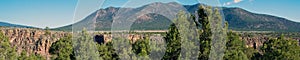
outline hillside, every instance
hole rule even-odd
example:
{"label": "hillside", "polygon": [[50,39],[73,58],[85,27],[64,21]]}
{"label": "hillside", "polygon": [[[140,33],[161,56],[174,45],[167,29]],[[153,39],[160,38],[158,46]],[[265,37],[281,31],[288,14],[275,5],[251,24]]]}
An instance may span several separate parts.
{"label": "hillside", "polygon": [[[128,20],[133,21],[135,21],[133,23],[129,23],[128,25],[132,24],[130,29],[137,30],[163,30],[167,29],[167,28],[173,19],[169,19],[164,16],[163,15],[150,13],[151,14],[145,14],[149,11],[144,11],[150,9],[145,7],[149,7],[157,9],[168,9],[171,11],[154,11],[157,12],[161,12],[161,14],[163,14],[176,15],[176,11],[181,10],[191,12],[189,13],[193,13],[199,8],[197,7],[201,4],[189,5],[182,5],[177,3],[171,2],[173,3],[154,3],[146,5],[141,7],[135,8],[121,8],[111,7],[104,9],[100,9],[90,15],[81,21],[70,25],[57,28],[53,29],[56,30],[71,30],[72,26],[81,27],[87,27],[87,25],[91,25],[92,22],[97,22],[93,24],[97,25],[96,26],[95,30],[110,30],[113,21],[118,23],[122,22],[123,23],[122,21],[118,22],[118,21],[113,20],[113,18],[122,18],[130,16],[139,16]],[[283,18],[269,15],[263,14],[252,13],[243,9],[239,8],[231,8],[223,7],[223,11],[225,18],[225,20],[229,22],[229,28],[233,30],[242,31],[268,31],[293,32],[300,32],[300,23],[296,22]],[[127,12],[122,14],[118,13],[118,11]],[[186,10],[182,9],[179,8],[183,7],[187,9]],[[119,28],[124,28],[122,27],[116,27]],[[94,20],[92,19],[97,18]],[[139,13],[142,12],[144,13]]]}
{"label": "hillside", "polygon": [[11,27],[24,28],[36,28],[34,27],[22,25],[13,24],[4,22],[0,22],[0,26],[3,27]]}

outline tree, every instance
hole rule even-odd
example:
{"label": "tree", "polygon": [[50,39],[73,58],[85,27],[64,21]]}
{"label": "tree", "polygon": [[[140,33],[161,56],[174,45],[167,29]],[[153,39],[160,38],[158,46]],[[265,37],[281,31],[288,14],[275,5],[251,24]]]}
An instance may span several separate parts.
{"label": "tree", "polygon": [[17,59],[17,55],[15,47],[13,47],[11,46],[9,41],[7,37],[1,32],[0,33],[0,60],[16,60]]}
{"label": "tree", "polygon": [[73,34],[74,38],[73,44],[74,46],[75,59],[82,60],[94,60],[99,59],[99,54],[97,50],[96,42],[94,42],[93,38],[90,36],[86,30],[87,29],[82,29],[84,30],[80,33],[75,33]]}
{"label": "tree", "polygon": [[248,56],[244,53],[244,50],[246,50],[246,46],[244,45],[246,45],[244,41],[239,39],[239,38],[238,34],[231,32],[230,32],[226,35],[228,36],[228,40],[226,45],[226,49],[224,59],[227,60],[250,60],[246,57]]}
{"label": "tree", "polygon": [[96,45],[98,46],[98,51],[101,59],[106,60],[118,60],[119,59],[112,45],[112,42],[109,42],[105,44],[100,44]]}
{"label": "tree", "polygon": [[45,30],[45,35],[50,35],[51,33],[49,30],[51,29],[48,27],[46,27]]}
{"label": "tree", "polygon": [[67,36],[62,38],[56,42],[52,44],[52,46],[50,48],[49,53],[53,54],[51,55],[53,56],[57,56],[53,58],[56,60],[72,60],[73,56],[73,51],[72,40],[72,36],[70,35]]}
{"label": "tree", "polygon": [[150,49],[149,40],[150,42],[149,38],[146,37],[145,39],[141,39],[137,40],[134,44],[133,42],[133,51],[139,56],[146,56],[150,54]]}
{"label": "tree", "polygon": [[204,60],[208,60],[210,56],[211,57],[214,57],[210,59],[217,60],[222,59],[224,54],[221,54],[224,52],[226,41],[227,26],[225,24],[223,19],[221,13],[220,13],[218,8],[209,6],[200,5],[199,8],[196,13],[195,17],[193,18],[195,23],[197,27],[201,27],[202,31],[201,30],[201,34],[199,38],[200,45],[199,49],[200,48],[199,58],[198,59]]}
{"label": "tree", "polygon": [[[119,36],[114,36],[112,42],[113,40],[114,49],[116,49],[116,53],[118,53],[119,58],[122,60],[135,60],[139,58],[135,56],[133,51],[131,50],[133,50],[131,45],[130,44],[131,42],[127,39],[125,37]],[[117,32],[116,34],[118,34]]]}
{"label": "tree", "polygon": [[181,39],[179,35],[179,32],[175,25],[176,24],[172,24],[169,28],[169,32],[168,30],[166,37],[165,38],[167,44],[167,48],[164,56],[163,59],[168,60],[176,60],[180,57],[179,56],[181,49],[181,40],[179,39]]}
{"label": "tree", "polygon": [[[198,18],[198,22],[201,24],[197,24],[198,26],[201,25],[202,30],[202,34],[200,36],[200,48],[199,46],[200,50],[199,59],[204,60],[208,60],[211,46],[209,45],[211,45],[211,41],[212,37],[211,39],[212,34],[210,25],[211,23],[208,18],[209,18],[208,15],[208,13],[211,13],[211,10],[208,9],[212,7],[206,7],[202,5],[198,8],[200,9],[197,11]],[[195,20],[197,20],[196,18]]]}
{"label": "tree", "polygon": [[262,59],[269,60],[296,60],[300,59],[300,48],[298,44],[298,41],[284,38],[283,35],[282,36],[276,39],[271,39],[265,42],[262,47],[262,51],[264,52],[263,57]]}

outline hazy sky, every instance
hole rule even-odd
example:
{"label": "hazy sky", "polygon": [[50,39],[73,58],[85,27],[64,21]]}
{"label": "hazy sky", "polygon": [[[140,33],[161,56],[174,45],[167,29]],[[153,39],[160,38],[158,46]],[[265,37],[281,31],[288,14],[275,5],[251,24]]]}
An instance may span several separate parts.
{"label": "hazy sky", "polygon": [[300,8],[300,4],[300,0],[219,0],[198,0],[200,1],[194,0],[0,0],[0,21],[3,22],[7,22],[11,23],[18,24],[33,26],[43,28],[47,26],[48,26],[52,28],[64,26],[70,24],[75,22],[73,21],[78,21],[96,10],[101,8],[105,8],[110,6],[119,7],[137,7],[154,2],[178,2],[182,4],[189,5],[194,4],[199,2],[204,3],[211,5],[215,5],[229,7],[239,7],[255,13],[268,14],[282,17],[295,21],[300,22]]}

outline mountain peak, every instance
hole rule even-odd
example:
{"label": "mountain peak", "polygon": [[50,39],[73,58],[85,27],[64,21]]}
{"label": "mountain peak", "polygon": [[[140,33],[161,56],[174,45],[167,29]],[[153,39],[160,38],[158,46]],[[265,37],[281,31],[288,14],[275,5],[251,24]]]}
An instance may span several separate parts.
{"label": "mountain peak", "polygon": [[[127,19],[128,16],[137,16],[138,22],[138,24],[142,24],[135,27],[138,29],[141,29],[137,27],[147,27],[148,29],[152,29],[157,30],[157,28],[150,27],[150,26],[154,26],[161,25],[159,26],[166,25],[163,27],[158,29],[164,29],[168,28],[168,24],[172,23],[168,20],[173,17],[167,18],[167,17],[171,15],[176,15],[179,10],[183,11],[188,10],[188,12],[193,13],[198,10],[200,4],[201,5],[207,6],[208,5],[197,3],[199,4],[191,5],[182,5],[176,2],[163,3],[161,2],[156,2],[154,3],[148,4],[141,7],[135,8],[123,8],[109,7],[105,9],[100,9],[97,16],[98,16],[96,20],[96,30],[111,30],[111,29],[112,22],[122,23],[122,21],[113,21],[113,18],[116,18]],[[229,28],[234,30],[243,31],[296,31],[300,32],[300,29],[296,29],[300,27],[300,23],[293,22],[289,20],[282,18],[264,14],[259,14],[250,12],[244,9],[236,7],[232,7],[226,8],[228,7],[223,7],[222,6],[225,20],[229,23]],[[80,26],[84,26],[85,25],[87,21],[91,21],[91,19],[85,19],[80,22],[75,23],[74,25]],[[57,30],[62,29],[70,28],[73,26],[71,25],[63,27],[62,27]],[[90,18],[94,18],[93,14],[88,17]],[[131,19],[128,20],[132,21],[136,21],[137,20]],[[149,14],[150,13],[158,13],[156,14]],[[142,15],[144,14],[148,14],[149,15]],[[117,13],[115,12],[120,11]],[[122,14],[117,14],[120,13]],[[154,24],[157,23],[159,24]]]}

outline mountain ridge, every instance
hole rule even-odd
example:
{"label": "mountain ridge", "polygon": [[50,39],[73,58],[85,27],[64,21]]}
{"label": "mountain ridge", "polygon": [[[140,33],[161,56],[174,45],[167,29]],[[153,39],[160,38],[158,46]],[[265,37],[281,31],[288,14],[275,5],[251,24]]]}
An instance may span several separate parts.
{"label": "mountain ridge", "polygon": [[[70,25],[63,26],[61,27],[51,29],[54,30],[61,30],[65,31],[74,29],[76,30],[83,29],[80,27],[94,27],[95,24],[95,30],[99,31],[104,30],[111,30],[111,29],[113,22],[115,23],[119,23],[123,22],[122,20],[118,21],[114,21],[114,18],[117,17],[121,18],[133,16],[138,16],[133,18],[135,20],[128,20],[133,21],[132,24],[128,24],[128,25],[132,25],[130,29],[135,30],[166,30],[169,25],[167,24],[171,24],[173,19],[168,19],[168,16],[162,15],[160,15],[162,14],[171,15],[176,15],[176,11],[181,10],[176,8],[180,8],[183,7],[187,10],[184,11],[187,12],[193,13],[197,10],[199,5],[206,5],[200,3],[192,5],[183,5],[175,2],[171,2],[167,3],[155,2],[157,3],[152,3],[135,8],[110,7],[98,9],[98,10],[92,13],[80,21],[74,23]],[[286,32],[284,31],[300,32],[300,29],[296,29],[300,27],[300,22],[297,22],[280,17],[266,14],[254,13],[238,7],[220,7],[218,8],[222,8],[222,9],[225,19],[229,24],[229,29],[235,30],[238,31],[280,31]],[[151,9],[152,8],[169,9],[172,11],[155,11],[162,13],[160,14],[152,14],[152,13],[148,11],[146,11]],[[119,28],[123,28],[123,26],[119,26],[121,27],[116,27]],[[119,13],[119,11],[125,12],[123,13]],[[72,26],[76,26],[76,28],[72,28]],[[127,23],[124,28],[127,28]],[[164,25],[162,26],[157,26],[159,25]],[[12,25],[10,26],[14,26],[16,25]],[[131,15],[134,14],[136,15]],[[1,27],[1,22],[0,25]],[[25,26],[20,26],[23,27]]]}
{"label": "mountain ridge", "polygon": [[0,26],[3,27],[10,27],[23,28],[35,28],[37,27],[28,26],[24,25],[14,24],[6,22],[0,22]]}
{"label": "mountain ridge", "polygon": [[[221,7],[226,21],[229,22],[229,28],[233,30],[242,31],[293,31],[300,32],[300,29],[296,29],[300,27],[300,23],[296,22],[283,18],[275,16],[264,14],[253,13],[241,8],[235,7]],[[172,3],[153,3],[145,5],[140,7],[134,8],[127,8],[113,7],[109,7],[104,9],[100,9],[90,15],[81,21],[82,22],[73,23],[78,26],[75,27],[81,26],[85,26],[82,24],[88,24],[85,22],[91,21],[94,15],[98,14],[101,16],[97,16],[96,23],[95,22],[96,28],[95,30],[110,30],[113,20],[114,17],[121,17],[128,16],[131,14],[138,14],[140,13],[135,11],[144,11],[148,9],[144,7],[158,8],[162,8],[175,10],[177,9],[167,8],[164,6],[175,8],[179,6],[184,6],[182,7],[186,8],[186,12],[194,13],[198,8],[199,5],[206,5],[204,4],[200,4],[200,3],[192,5],[182,5],[178,3],[170,2]],[[141,25],[139,26],[132,26],[131,29],[144,30],[163,30],[168,28],[164,28],[158,27],[154,24],[165,24],[163,23],[148,23],[149,21],[151,22],[151,20],[148,21],[143,18],[146,16],[141,15],[137,15],[143,17],[138,17],[137,20],[132,20],[135,21],[132,25],[136,25],[135,22],[139,22]],[[74,24],[66,26],[65,26],[54,29],[57,30],[66,30],[66,28],[71,29],[72,25]],[[157,19],[166,22],[166,25],[171,23],[173,22],[167,22],[167,20],[173,21],[169,19],[166,19],[166,17],[160,17]],[[169,14],[174,15],[178,12],[170,11],[162,11],[163,15],[164,14]],[[121,16],[117,16],[119,9],[127,13],[121,14],[119,15]],[[147,18],[153,19],[158,16],[151,16]],[[144,24],[140,22],[143,21],[149,25],[143,25]],[[170,12],[168,13],[163,13],[165,12]],[[138,20],[138,19],[142,19],[143,20]],[[162,27],[166,27],[168,26],[164,26]],[[161,11],[157,11],[160,12],[162,12]],[[157,29],[154,28],[157,27]],[[151,14],[154,15],[156,14]],[[113,21],[116,22],[118,21]],[[160,21],[155,21],[158,22]],[[147,29],[150,28],[152,29]]]}

